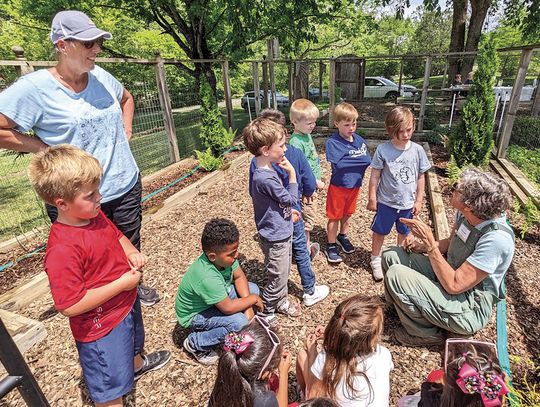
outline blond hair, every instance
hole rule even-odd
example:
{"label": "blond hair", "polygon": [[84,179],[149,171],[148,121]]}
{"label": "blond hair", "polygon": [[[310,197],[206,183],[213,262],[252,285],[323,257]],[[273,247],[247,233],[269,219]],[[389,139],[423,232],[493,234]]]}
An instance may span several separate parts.
{"label": "blond hair", "polygon": [[357,120],[358,116],[358,112],[354,106],[346,102],[342,102],[335,107],[334,112],[334,120],[336,124],[342,121],[352,121]]}
{"label": "blond hair", "polygon": [[397,136],[400,130],[405,129],[411,126],[413,133],[415,129],[415,120],[413,115],[409,108],[400,106],[396,107],[389,112],[385,118],[385,127],[389,135],[393,138]]}
{"label": "blond hair", "polygon": [[289,117],[291,122],[295,123],[301,120],[305,120],[311,118],[317,119],[319,116],[319,109],[312,102],[307,99],[300,98],[294,101],[290,107]]}
{"label": "blond hair", "polygon": [[31,161],[28,170],[28,174],[33,187],[41,198],[46,202],[53,205],[55,199],[60,198],[69,201],[73,201],[83,185],[93,184],[100,181],[102,174],[102,169],[98,160],[88,153],[76,147],[66,144],[60,144],[46,149],[35,154]]}
{"label": "blond hair", "polygon": [[285,127],[267,118],[257,118],[248,124],[244,129],[242,133],[243,140],[246,147],[250,152],[256,156],[261,154],[260,149],[265,146],[270,147],[275,143],[279,141],[284,137],[287,137],[287,131]]}

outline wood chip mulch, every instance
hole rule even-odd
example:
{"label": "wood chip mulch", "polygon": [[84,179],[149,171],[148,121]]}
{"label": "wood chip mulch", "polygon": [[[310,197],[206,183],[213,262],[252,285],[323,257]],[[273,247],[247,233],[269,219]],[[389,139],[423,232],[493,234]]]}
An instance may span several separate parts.
{"label": "wood chip mulch", "polygon": [[[262,252],[257,241],[251,201],[247,189],[247,177],[248,167],[247,162],[204,193],[197,196],[189,203],[178,207],[164,218],[145,225],[142,231],[143,251],[151,258],[145,270],[145,282],[159,291],[162,300],[152,308],[143,308],[147,351],[165,348],[172,352],[172,361],[163,368],[141,378],[127,398],[129,406],[205,406],[215,379],[215,366],[208,367],[199,365],[183,351],[181,344],[187,333],[177,325],[174,310],[174,299],[179,282],[187,267],[200,253],[200,235],[205,223],[212,217],[227,217],[236,223],[241,233],[240,250],[243,267],[249,279],[262,287],[265,281]],[[320,324],[325,324],[340,301],[359,292],[383,296],[383,284],[374,282],[369,271],[371,233],[369,228],[373,214],[365,210],[366,196],[365,189],[361,194],[357,212],[353,218],[349,235],[357,249],[355,253],[344,256],[344,262],[338,266],[329,266],[322,254],[315,259],[313,265],[319,282],[331,286],[331,294],[326,300],[310,308],[303,308],[303,313],[299,318],[291,319],[280,315],[281,337],[294,356],[302,346],[307,332]],[[24,355],[52,406],[87,406],[91,404],[86,395],[74,343],[65,317],[52,311],[52,300],[48,294],[22,311],[23,315],[43,321],[48,332],[47,338]],[[518,240],[515,259],[507,277],[508,293],[508,320],[509,350],[515,382],[519,385],[526,371],[530,371],[526,359],[539,363],[540,327],[540,296],[537,288],[540,284],[540,252],[538,243]],[[396,405],[397,400],[411,390],[416,391],[429,372],[441,366],[442,352],[436,349],[409,348],[398,345],[392,335],[399,322],[394,310],[387,309],[383,343],[391,351],[395,367],[391,377],[391,405]],[[313,240],[318,241],[324,250],[326,243],[324,207],[326,192],[321,192],[318,201],[318,225],[313,234]],[[301,285],[294,265],[289,282],[289,294],[301,298]],[[494,318],[492,322],[474,337],[483,340],[496,341]],[[12,392],[0,406],[23,406],[22,398]],[[293,365],[289,374],[289,400],[294,401],[297,397]],[[445,165],[444,152],[434,153],[437,168]],[[321,151],[324,176],[329,179],[330,170]],[[427,204],[422,217],[429,220]],[[385,243],[391,244],[396,240],[393,234]],[[367,186],[368,172],[363,186]]]}

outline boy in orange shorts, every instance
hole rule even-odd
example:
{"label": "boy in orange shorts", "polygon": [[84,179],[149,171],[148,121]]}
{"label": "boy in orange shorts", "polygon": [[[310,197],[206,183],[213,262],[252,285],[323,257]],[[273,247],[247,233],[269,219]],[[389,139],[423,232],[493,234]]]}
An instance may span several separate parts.
{"label": "boy in orange shorts", "polygon": [[365,172],[371,161],[367,146],[364,139],[355,133],[358,114],[357,110],[350,104],[344,102],[336,106],[334,113],[335,126],[339,129],[326,141],[326,160],[331,163],[332,173],[327,196],[326,213],[328,219],[327,230],[328,243],[325,254],[329,263],[337,264],[342,261],[338,248],[338,244],[344,253],[352,253],[355,249],[347,236],[350,218],[356,212],[356,203]]}

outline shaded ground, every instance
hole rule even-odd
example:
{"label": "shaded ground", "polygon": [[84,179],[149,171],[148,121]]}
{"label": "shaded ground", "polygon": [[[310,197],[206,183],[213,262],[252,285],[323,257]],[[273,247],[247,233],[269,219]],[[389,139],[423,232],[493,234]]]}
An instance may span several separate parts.
{"label": "shaded ground", "polygon": [[[197,365],[180,347],[186,332],[177,325],[174,312],[174,299],[179,281],[187,267],[200,253],[200,235],[205,222],[215,216],[226,217],[236,222],[241,234],[240,251],[242,255],[242,264],[249,279],[263,286],[265,281],[262,253],[257,242],[251,202],[247,189],[247,164],[244,164],[206,193],[195,197],[190,203],[180,206],[164,218],[146,225],[142,232],[144,251],[151,259],[145,271],[145,279],[148,284],[157,288],[163,300],[155,306],[143,310],[147,336],[146,350],[166,348],[172,351],[173,358],[167,366],[142,378],[129,398],[129,406],[205,406],[215,378],[215,368]],[[329,266],[321,255],[313,262],[318,281],[331,286],[331,296],[322,303],[305,309],[303,315],[295,320],[279,315],[282,339],[295,356],[302,345],[307,331],[327,321],[338,303],[353,294],[361,292],[377,295],[383,295],[383,286],[374,282],[369,273],[370,225],[372,214],[365,210],[366,196],[364,190],[360,197],[357,214],[353,217],[350,238],[359,247],[355,253],[344,256],[345,261],[337,267]],[[47,338],[24,355],[52,406],[69,406],[90,405],[86,399],[75,347],[65,318],[51,310],[53,300],[47,295],[22,311],[23,315],[43,321],[48,332]],[[538,362],[540,307],[538,265],[540,261],[540,250],[535,241],[518,241],[515,260],[508,274],[508,307],[509,353],[522,358],[512,357],[512,367],[518,384],[526,369],[525,358]],[[395,369],[391,376],[391,405],[410,390],[416,390],[429,372],[441,364],[441,353],[437,350],[422,348],[415,349],[398,346],[393,337],[393,331],[399,322],[393,310],[387,310],[383,343],[392,353]],[[326,238],[324,213],[325,191],[319,197],[318,224],[313,239],[325,247]],[[299,277],[293,265],[289,285],[289,295],[301,296],[301,287]],[[494,322],[475,336],[479,339],[494,341],[496,337]],[[24,406],[18,395],[12,394],[4,401],[0,402],[1,406]],[[443,170],[445,159],[444,151],[434,151],[438,175]],[[292,368],[289,377],[289,397],[291,401],[296,399],[294,372]],[[323,176],[329,177],[329,168],[323,159]],[[24,263],[29,269],[33,263]],[[425,208],[424,219],[429,217]],[[386,242],[393,243],[394,236]],[[38,268],[38,259],[33,259]]]}

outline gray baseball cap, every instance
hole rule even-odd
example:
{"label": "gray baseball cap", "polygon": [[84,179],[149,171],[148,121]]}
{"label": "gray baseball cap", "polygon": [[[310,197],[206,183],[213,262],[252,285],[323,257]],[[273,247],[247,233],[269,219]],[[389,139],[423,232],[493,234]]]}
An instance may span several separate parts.
{"label": "gray baseball cap", "polygon": [[84,12],[73,10],[72,10],[58,12],[54,17],[51,25],[51,31],[50,35],[51,41],[55,44],[61,39],[73,39],[83,41],[91,41],[99,38],[110,39],[112,38],[111,33],[98,29],[89,17]]}

